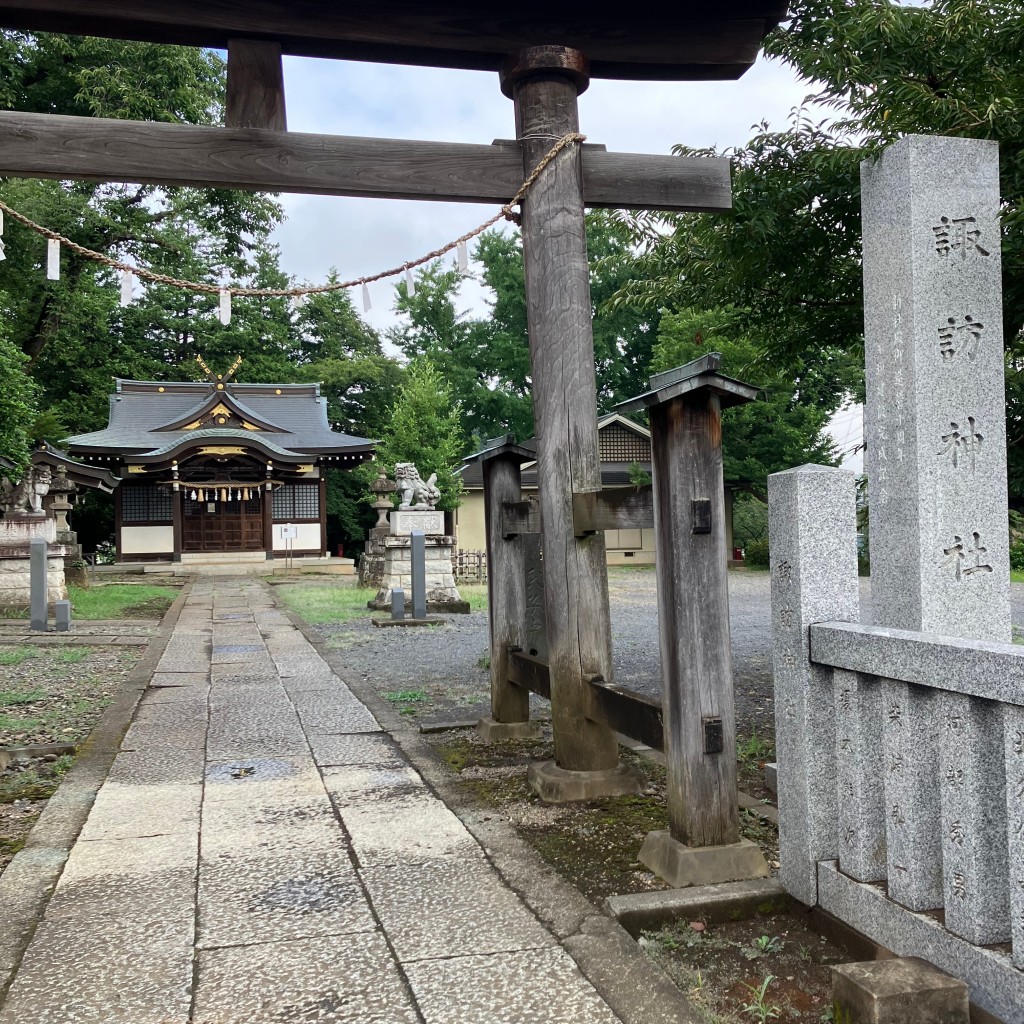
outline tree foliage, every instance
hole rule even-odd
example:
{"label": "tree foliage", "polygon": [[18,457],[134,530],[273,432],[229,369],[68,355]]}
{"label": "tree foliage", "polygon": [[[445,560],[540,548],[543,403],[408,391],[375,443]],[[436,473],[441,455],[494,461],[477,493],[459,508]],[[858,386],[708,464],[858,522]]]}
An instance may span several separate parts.
{"label": "tree foliage", "polygon": [[[473,317],[458,308],[458,290],[463,278],[459,271],[438,262],[419,272],[412,296],[403,281],[397,288],[396,309],[404,320],[388,337],[410,359],[426,356],[444,377],[463,410],[466,437],[475,441],[509,432],[520,440],[533,435],[532,382],[522,246],[519,234],[484,233],[473,253],[473,263],[480,267],[479,279],[491,292],[487,317]],[[607,408],[644,390],[661,310],[610,303],[635,271],[630,228],[625,223],[603,211],[591,211],[586,220],[590,273],[595,360],[599,408]]]}
{"label": "tree foliage", "polygon": [[[616,215],[629,229],[638,252],[633,279],[625,283],[609,304],[654,309],[737,307],[741,332],[757,345],[760,365],[785,370],[796,383],[801,402],[834,409],[847,394],[863,395],[863,304],[860,253],[860,163],[904,134],[937,134],[994,139],[1000,143],[1003,245],[1004,324],[1007,349],[1007,402],[1011,494],[1024,498],[1024,229],[1021,208],[1024,187],[1024,65],[1020,60],[1024,29],[1018,2],[967,0],[934,0],[924,7],[885,0],[795,0],[786,21],[766,39],[765,52],[790,65],[807,83],[815,103],[796,112],[788,130],[773,132],[761,124],[748,144],[723,152],[733,160],[734,209],[716,215]],[[677,152],[712,154],[678,147]]]}
{"label": "tree foliage", "polygon": [[466,443],[461,424],[461,409],[443,377],[428,358],[421,357],[410,363],[376,453],[376,462],[365,464],[359,468],[367,485],[383,467],[388,474],[393,474],[396,462],[414,462],[424,480],[436,472],[441,498],[437,506],[449,512],[458,507],[462,486],[461,478],[456,472],[466,451]]}
{"label": "tree foliage", "polygon": [[15,466],[11,474],[18,478],[28,465],[33,439],[33,425],[38,415],[36,387],[24,370],[26,358],[20,350],[5,338],[0,337],[0,454]]}

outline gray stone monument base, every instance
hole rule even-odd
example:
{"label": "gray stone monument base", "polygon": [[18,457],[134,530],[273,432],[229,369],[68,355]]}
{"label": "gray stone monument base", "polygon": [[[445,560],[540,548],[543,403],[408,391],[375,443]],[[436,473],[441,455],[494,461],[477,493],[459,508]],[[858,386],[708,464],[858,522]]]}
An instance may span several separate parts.
{"label": "gray stone monument base", "polygon": [[389,524],[382,527],[374,527],[369,532],[368,540],[365,542],[363,555],[359,563],[358,583],[361,588],[373,588],[380,589],[384,579],[385,568],[384,539],[391,536]]}
{"label": "gray stone monument base", "polygon": [[382,628],[393,627],[413,627],[442,625],[448,623],[447,619],[439,617],[427,617],[423,618],[372,619],[373,626]]}
{"label": "gray stone monument base", "polygon": [[629,765],[621,764],[613,769],[597,771],[573,771],[559,768],[554,761],[533,762],[528,769],[528,783],[543,802],[555,804],[591,800],[623,795],[640,795],[645,785],[642,775]]}
{"label": "gray stone monument base", "polygon": [[[455,583],[452,563],[455,541],[454,537],[443,535],[425,536],[425,565],[426,611],[432,613],[469,614],[469,603],[461,598]],[[381,539],[384,562],[381,581],[376,597],[367,606],[374,610],[391,611],[391,590],[402,587],[407,596],[407,612],[412,589],[411,535],[392,535]],[[411,516],[411,512],[404,512],[402,516]],[[441,513],[427,513],[436,516]]]}
{"label": "gray stone monument base", "polygon": [[657,875],[676,888],[714,884],[767,877],[769,873],[768,865],[759,847],[749,840],[742,839],[737,843],[718,846],[690,847],[672,837],[667,829],[648,833],[637,859]]}
{"label": "gray stone monument base", "polygon": [[485,717],[480,719],[477,726],[477,732],[480,738],[486,743],[538,739],[541,735],[541,727],[540,722],[532,720],[506,723],[496,721],[491,717]]}
{"label": "gray stone monument base", "polygon": [[43,515],[24,514],[0,519],[0,610],[28,614],[31,603],[31,544],[33,540],[45,541],[48,546],[46,558],[46,599],[48,604],[67,598],[64,567],[66,549],[56,542],[57,533],[55,521]]}
{"label": "gray stone monument base", "polygon": [[833,1003],[836,1020],[856,1024],[970,1024],[968,986],[918,957],[901,958],[840,965],[832,968],[833,986]]}

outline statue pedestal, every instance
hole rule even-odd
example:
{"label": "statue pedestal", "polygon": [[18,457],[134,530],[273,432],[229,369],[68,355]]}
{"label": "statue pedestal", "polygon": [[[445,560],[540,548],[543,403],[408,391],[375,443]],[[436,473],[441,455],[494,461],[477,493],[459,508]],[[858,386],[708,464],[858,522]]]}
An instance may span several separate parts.
{"label": "statue pedestal", "polygon": [[[392,512],[391,535],[381,538],[380,543],[383,550],[383,564],[377,597],[368,605],[373,609],[391,611],[391,590],[401,588],[405,593],[407,607],[411,607],[412,592],[411,557],[411,531],[422,529],[420,525],[409,525],[408,516],[432,516],[443,525],[443,513],[431,511]],[[456,538],[440,534],[425,536],[425,572],[427,611],[431,613],[469,613],[469,603],[462,600],[455,584],[452,560]],[[408,531],[403,535],[396,535],[396,518],[400,526]],[[423,521],[414,519],[414,523]]]}
{"label": "statue pedestal", "polygon": [[47,601],[50,603],[67,598],[64,569],[64,563],[67,552],[65,547],[56,543],[56,521],[45,515],[25,514],[9,515],[0,520],[0,610],[22,612],[27,615],[31,600],[30,573],[30,544],[33,539],[40,538],[48,542],[47,573]]}
{"label": "statue pedestal", "polygon": [[390,532],[392,536],[409,536],[414,531],[422,531],[426,537],[439,537],[444,535],[444,512],[430,509],[411,509],[393,511],[390,516]]}
{"label": "statue pedestal", "polygon": [[370,529],[368,538],[364,545],[364,552],[359,564],[359,587],[364,588],[373,588],[378,589],[382,586],[385,575],[385,557],[384,540],[390,536],[390,526],[386,523],[382,526],[376,526]]}

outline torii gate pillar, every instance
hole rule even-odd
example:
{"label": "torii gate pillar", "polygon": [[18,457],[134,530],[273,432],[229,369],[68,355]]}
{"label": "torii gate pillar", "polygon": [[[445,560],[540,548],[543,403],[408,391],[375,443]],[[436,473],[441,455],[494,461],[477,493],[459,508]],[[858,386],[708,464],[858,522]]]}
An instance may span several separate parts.
{"label": "torii gate pillar", "polygon": [[[543,798],[552,802],[640,792],[640,777],[619,764],[617,740],[612,730],[588,717],[590,696],[587,678],[596,675],[612,681],[611,633],[604,538],[600,531],[577,538],[573,528],[573,494],[601,490],[594,357],[580,147],[564,148],[530,189],[522,204],[522,231],[535,424],[538,448],[538,476],[545,583],[545,601],[555,762],[531,765],[530,782]],[[555,141],[578,129],[577,97],[590,83],[586,55],[563,46],[525,48],[509,58],[502,70],[502,91],[514,100],[517,134],[522,143],[525,173],[529,174]]]}

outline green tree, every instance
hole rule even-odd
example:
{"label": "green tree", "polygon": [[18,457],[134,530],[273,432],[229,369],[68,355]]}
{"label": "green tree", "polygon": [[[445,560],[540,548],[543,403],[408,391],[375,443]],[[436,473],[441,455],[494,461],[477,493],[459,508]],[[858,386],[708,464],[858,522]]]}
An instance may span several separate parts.
{"label": "green tree", "polygon": [[456,471],[466,451],[466,439],[461,426],[461,410],[445,380],[428,358],[419,358],[410,364],[376,453],[376,462],[364,464],[360,469],[362,478],[367,485],[384,466],[389,475],[393,473],[395,464],[401,462],[414,462],[424,480],[436,472],[441,497],[439,507],[449,512],[459,506],[462,482]]}
{"label": "green tree", "polygon": [[830,117],[817,123],[800,111],[787,131],[769,132],[764,126],[746,145],[724,153],[734,160],[734,209],[716,215],[617,214],[630,228],[638,251],[634,279],[623,286],[612,302],[649,309],[712,308],[733,304],[743,311],[742,333],[756,342],[762,361],[791,373],[802,399],[834,407],[846,394],[863,395],[863,310],[860,256],[859,164],[905,133],[940,134],[993,139],[999,141],[1002,185],[1004,328],[1007,347],[1007,403],[1011,494],[1024,501],[1024,214],[1024,66],[1020,61],[1024,27],[1018,3],[970,0],[934,0],[926,6],[898,4],[889,0],[795,0],[784,23],[766,39],[765,51],[796,69]]}
{"label": "green tree", "polygon": [[[408,358],[429,357],[463,407],[465,434],[478,440],[508,432],[520,439],[533,435],[531,370],[521,236],[491,231],[482,235],[472,255],[482,281],[491,291],[489,317],[473,318],[458,309],[458,291],[463,275],[438,261],[417,274],[415,292],[411,296],[404,281],[396,287],[396,309],[404,320],[388,337]],[[660,310],[609,302],[633,273],[631,232],[625,224],[602,211],[587,213],[595,360],[599,406],[605,409],[645,389]]]}
{"label": "green tree", "polygon": [[[333,428],[352,435],[378,440],[384,433],[389,419],[389,411],[396,402],[405,370],[396,360],[384,355],[379,335],[359,316],[346,290],[314,294],[302,305],[295,318],[295,329],[298,336],[298,379],[320,382],[322,395],[327,399],[329,419]],[[349,552],[358,551],[377,515],[365,502],[365,477],[356,473],[331,469],[327,471],[327,508],[329,545],[333,548],[340,543]],[[337,281],[337,274],[332,270],[328,282]]]}
{"label": "green tree", "polygon": [[[200,348],[211,362],[226,362],[241,351],[246,357],[241,379],[291,379],[290,321],[285,300],[236,300],[231,325],[221,325],[215,316],[217,297],[159,285],[137,289],[137,302],[121,309],[117,276],[106,268],[64,249],[60,281],[47,281],[43,272],[45,239],[9,219],[5,229],[6,261],[0,264],[0,304],[12,341],[30,358],[27,367],[40,387],[42,404],[52,407],[74,433],[104,424],[111,376],[178,377]],[[170,274],[214,284],[229,282],[276,286],[286,283],[268,236],[280,218],[280,207],[270,196],[232,191],[9,179],[4,184],[3,197],[15,209],[93,250]],[[212,50],[8,31],[0,33],[0,104],[20,110],[146,120],[215,123],[221,118],[225,76],[224,60]]]}
{"label": "green tree", "polygon": [[23,371],[27,359],[21,351],[9,341],[0,336],[0,456],[14,465],[14,475],[19,477],[28,464],[33,440],[33,429],[38,413],[36,388],[30,377]]}
{"label": "green tree", "polygon": [[755,344],[739,333],[743,312],[725,308],[707,312],[688,310],[664,316],[651,368],[655,373],[669,369],[713,351],[722,353],[722,372],[763,388],[765,399],[723,411],[723,459],[725,480],[763,497],[766,493],[768,475],[803,463],[836,464],[838,460],[833,441],[823,432],[831,414],[816,404],[803,404],[792,380],[781,372],[765,374],[763,365],[758,365],[759,350]]}

